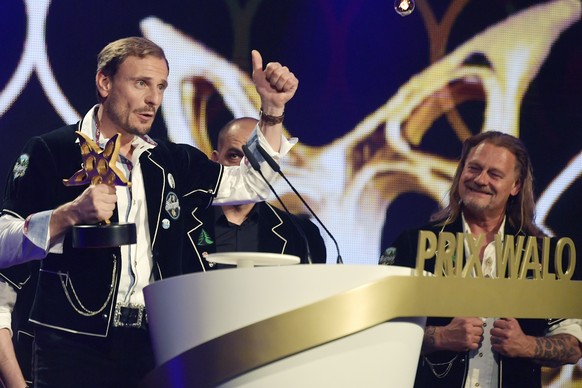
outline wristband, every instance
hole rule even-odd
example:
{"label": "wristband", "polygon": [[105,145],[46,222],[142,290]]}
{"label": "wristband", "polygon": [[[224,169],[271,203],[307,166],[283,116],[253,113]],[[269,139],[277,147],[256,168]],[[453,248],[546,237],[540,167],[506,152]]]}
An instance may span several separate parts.
{"label": "wristband", "polygon": [[266,114],[263,111],[261,107],[259,114],[260,112],[260,120],[264,122],[265,124],[270,125],[274,125],[282,123],[284,118],[284,113],[279,116],[274,116]]}

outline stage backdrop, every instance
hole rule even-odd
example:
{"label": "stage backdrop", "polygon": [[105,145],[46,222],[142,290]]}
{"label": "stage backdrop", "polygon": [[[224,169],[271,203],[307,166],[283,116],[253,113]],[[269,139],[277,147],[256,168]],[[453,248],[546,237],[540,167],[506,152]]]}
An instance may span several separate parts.
{"label": "stage backdrop", "polygon": [[[0,38],[2,42],[0,69],[0,170],[7,174],[27,138],[76,121],[96,102],[94,83],[96,54],[107,42],[129,35],[146,36],[164,47],[170,63],[170,84],[152,135],[192,144],[207,152],[212,149],[217,130],[232,117],[258,116],[259,101],[250,81],[250,50],[259,49],[265,62],[278,61],[290,67],[300,80],[299,91],[286,108],[285,129],[301,140],[281,167],[336,238],[345,263],[376,264],[381,252],[401,230],[421,224],[443,203],[464,138],[484,130],[499,130],[521,137],[531,152],[534,166],[538,221],[548,233],[579,238],[582,234],[582,75],[581,0],[532,1],[522,0],[417,0],[414,12],[405,18],[394,12],[393,0],[304,0],[126,1],[4,0],[0,1]],[[581,365],[546,374],[547,386],[566,386],[582,375]],[[298,213],[306,211],[282,180],[275,187],[289,207]],[[329,263],[334,263],[337,255],[335,244],[326,236]]]}

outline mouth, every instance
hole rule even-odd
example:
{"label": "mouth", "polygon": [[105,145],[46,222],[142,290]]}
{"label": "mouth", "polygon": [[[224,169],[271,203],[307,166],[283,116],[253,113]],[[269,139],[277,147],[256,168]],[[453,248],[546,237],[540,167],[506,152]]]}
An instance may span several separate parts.
{"label": "mouth", "polygon": [[144,122],[150,121],[155,117],[155,113],[157,112],[150,110],[144,110],[140,111],[137,111],[135,112],[139,119]]}
{"label": "mouth", "polygon": [[483,190],[469,185],[466,185],[466,187],[470,192],[482,195],[490,196],[494,194],[492,192]]}

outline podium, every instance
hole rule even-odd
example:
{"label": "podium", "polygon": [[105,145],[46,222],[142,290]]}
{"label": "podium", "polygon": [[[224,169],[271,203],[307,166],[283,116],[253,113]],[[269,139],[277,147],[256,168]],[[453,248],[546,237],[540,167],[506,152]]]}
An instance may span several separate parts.
{"label": "podium", "polygon": [[[425,317],[399,318],[383,321],[375,316],[373,299],[397,303],[400,295],[380,295],[372,289],[370,295],[362,294],[367,285],[389,277],[407,277],[413,274],[411,268],[362,265],[301,265],[274,267],[239,268],[191,274],[163,280],[147,286],[144,291],[148,313],[148,320],[157,366],[144,380],[143,387],[221,386],[226,387],[355,387],[412,387],[423,336]],[[359,299],[350,294],[354,290],[358,291]]]}

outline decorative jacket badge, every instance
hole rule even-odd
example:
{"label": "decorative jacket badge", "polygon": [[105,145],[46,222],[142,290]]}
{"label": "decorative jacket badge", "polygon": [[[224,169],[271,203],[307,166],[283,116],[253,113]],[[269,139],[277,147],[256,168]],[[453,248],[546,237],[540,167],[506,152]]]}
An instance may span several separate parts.
{"label": "decorative jacket badge", "polygon": [[379,262],[380,265],[392,265],[394,264],[396,259],[397,249],[394,247],[389,247],[381,254]]}
{"label": "decorative jacket badge", "polygon": [[173,192],[169,192],[166,197],[165,202],[165,209],[166,211],[172,219],[176,220],[179,218],[180,214],[180,206],[178,196]]}
{"label": "decorative jacket badge", "polygon": [[27,154],[23,154],[21,155],[20,155],[14,166],[13,171],[13,179],[16,179],[24,176],[28,168],[29,164],[29,155]]}
{"label": "decorative jacket badge", "polygon": [[210,235],[203,229],[202,230],[198,238],[198,245],[201,246],[206,246],[214,244],[214,242]]}
{"label": "decorative jacket badge", "polygon": [[171,189],[175,189],[175,181],[173,175],[170,173],[168,173],[167,177],[168,183]]}

